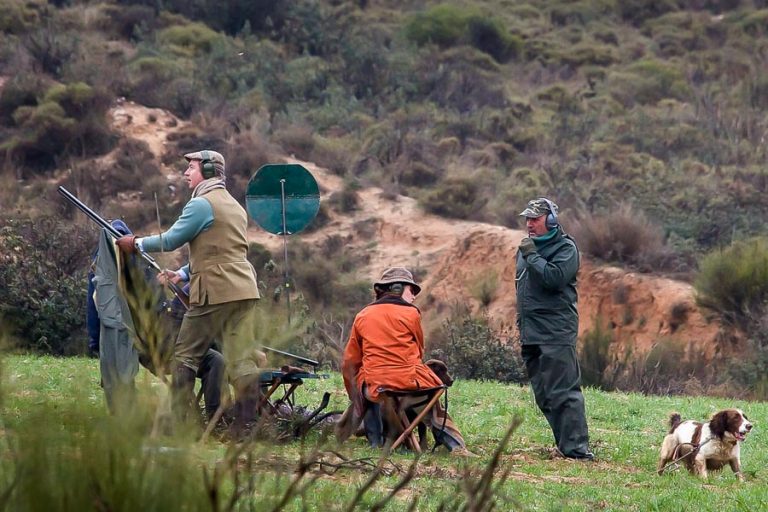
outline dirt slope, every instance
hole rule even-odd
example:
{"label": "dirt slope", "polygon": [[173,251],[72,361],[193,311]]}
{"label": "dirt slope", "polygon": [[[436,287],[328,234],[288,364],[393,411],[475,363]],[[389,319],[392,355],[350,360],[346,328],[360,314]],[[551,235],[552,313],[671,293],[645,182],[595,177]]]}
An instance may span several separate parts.
{"label": "dirt slope", "polygon": [[[384,197],[380,188],[367,188],[359,191],[361,208],[352,214],[338,215],[331,213],[331,221],[317,232],[295,235],[308,244],[317,243],[334,234],[348,238],[348,251],[366,251],[371,259],[361,278],[373,281],[386,266],[403,265],[417,270],[424,276],[424,292],[417,300],[428,326],[438,325],[456,302],[466,302],[476,312],[481,310],[477,285],[483,278],[498,285],[487,308],[488,315],[503,335],[512,335],[515,315],[514,255],[525,232],[482,223],[446,219],[422,212],[414,199],[400,196],[395,201]],[[661,337],[673,336],[709,359],[726,344],[720,342],[727,337],[718,323],[707,319],[695,304],[693,288],[688,284],[652,275],[632,273],[619,268],[597,265],[584,260],[579,280],[581,333],[592,330],[599,321],[612,332],[614,353],[623,353],[628,346],[639,352],[647,350]],[[125,101],[111,110],[115,128],[127,135],[147,142],[159,160],[168,133],[183,126],[182,122],[162,110],[150,109]],[[300,162],[316,177],[321,189],[321,202],[343,186],[341,178],[310,163]],[[282,247],[282,238],[265,232],[253,224],[248,233],[251,239],[275,250]]]}

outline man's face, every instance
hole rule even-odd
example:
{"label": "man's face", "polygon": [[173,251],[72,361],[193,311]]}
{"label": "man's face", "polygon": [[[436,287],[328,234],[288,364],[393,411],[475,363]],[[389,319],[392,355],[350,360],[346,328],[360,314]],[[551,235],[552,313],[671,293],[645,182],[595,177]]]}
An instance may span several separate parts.
{"label": "man's face", "polygon": [[541,236],[546,234],[550,231],[546,226],[546,214],[535,218],[529,217],[526,218],[526,225],[529,237],[536,237]]}
{"label": "man's face", "polygon": [[414,302],[416,296],[413,292],[412,286],[410,284],[406,284],[402,295],[402,299],[410,304]]}
{"label": "man's face", "polygon": [[189,189],[193,189],[200,183],[204,180],[201,169],[201,160],[190,160],[187,168],[184,173],[185,180],[187,181]]}

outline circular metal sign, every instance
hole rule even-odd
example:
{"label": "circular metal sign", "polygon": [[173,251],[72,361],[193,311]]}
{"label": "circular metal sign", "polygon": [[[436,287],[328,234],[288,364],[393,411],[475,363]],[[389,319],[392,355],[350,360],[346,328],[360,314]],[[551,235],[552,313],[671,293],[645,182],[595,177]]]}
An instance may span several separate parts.
{"label": "circular metal sign", "polygon": [[249,181],[246,193],[246,205],[248,213],[257,224],[270,233],[283,235],[283,201],[284,205],[286,235],[295,234],[307,227],[315,217],[319,209],[320,200],[317,182],[310,172],[300,164],[268,164],[261,167]]}

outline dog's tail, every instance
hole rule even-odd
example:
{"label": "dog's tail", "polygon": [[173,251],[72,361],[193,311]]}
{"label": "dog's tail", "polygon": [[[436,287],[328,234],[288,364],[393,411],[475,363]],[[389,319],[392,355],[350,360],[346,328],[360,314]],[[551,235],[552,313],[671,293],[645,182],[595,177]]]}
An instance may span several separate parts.
{"label": "dog's tail", "polygon": [[680,414],[676,412],[670,413],[669,420],[670,429],[669,433],[672,433],[680,424],[682,420],[682,418]]}

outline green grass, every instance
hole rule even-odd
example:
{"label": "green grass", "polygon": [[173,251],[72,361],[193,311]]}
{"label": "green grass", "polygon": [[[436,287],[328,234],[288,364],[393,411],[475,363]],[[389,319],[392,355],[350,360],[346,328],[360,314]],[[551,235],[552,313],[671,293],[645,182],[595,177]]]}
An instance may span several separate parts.
{"label": "green grass", "polygon": [[[459,460],[440,452],[423,455],[413,480],[385,509],[399,510],[418,497],[418,510],[435,510],[443,499],[457,495],[457,487],[466,481],[465,468],[478,473],[488,461],[515,415],[523,420],[502,457],[501,470],[510,469],[510,476],[497,497],[499,510],[510,510],[513,498],[528,510],[764,510],[768,505],[766,464],[768,460],[765,429],[768,404],[706,397],[648,397],[636,394],[606,393],[589,388],[585,391],[592,446],[598,460],[592,464],[550,459],[547,449],[553,444],[549,428],[533,402],[529,388],[490,382],[459,381],[449,391],[449,409],[478,460]],[[27,355],[5,356],[2,372],[2,422],[5,432],[0,441],[0,455],[17,449],[20,432],[34,423],[48,445],[47,457],[55,456],[59,441],[62,453],[68,451],[70,436],[97,439],[86,427],[121,429],[107,417],[98,380],[98,366],[95,360],[75,358],[62,359]],[[654,473],[660,443],[665,433],[668,413],[676,409],[686,418],[703,419],[722,408],[734,406],[742,408],[756,425],[742,449],[742,465],[747,481],[740,485],[729,469],[711,474],[707,481],[702,481],[679,469],[660,477]],[[274,501],[288,486],[292,475],[268,470],[273,467],[293,468],[296,459],[321,441],[315,433],[304,446],[297,442],[283,445],[264,444],[258,447],[254,499],[258,510]],[[321,476],[303,500],[289,500],[288,510],[342,510],[370,474],[344,468],[332,476]],[[199,492],[203,503],[193,509],[207,510],[200,467],[214,469],[226,456],[226,446],[213,441],[204,446],[194,443],[178,444],[183,450],[175,470],[185,472],[190,497]],[[339,374],[325,380],[309,381],[297,392],[301,405],[317,405],[324,390],[332,392],[331,408],[341,408],[347,403]],[[381,478],[363,502],[363,509],[385,496],[399,480],[399,476]],[[340,450],[350,457],[376,457],[379,453],[368,449],[363,439],[352,439]],[[163,389],[151,375],[142,372],[137,380],[141,396],[157,397]],[[40,480],[37,493],[45,493],[45,486],[70,486],[65,476]],[[137,455],[128,453],[114,471],[134,472]],[[415,457],[398,453],[390,459],[405,469]],[[146,482],[128,483],[146,491],[148,500],[153,495]],[[0,511],[2,491],[8,480],[0,475]],[[0,456],[0,470],[9,458]],[[40,510],[29,503],[24,510]],[[147,445],[146,437],[134,441]],[[67,471],[77,473],[71,465]]]}

